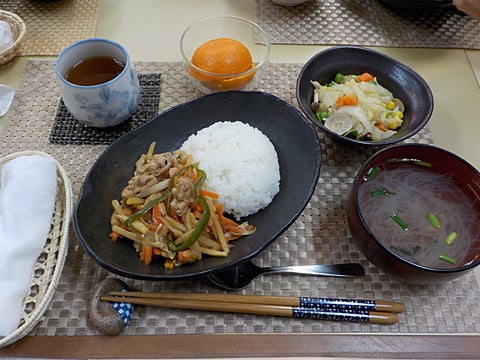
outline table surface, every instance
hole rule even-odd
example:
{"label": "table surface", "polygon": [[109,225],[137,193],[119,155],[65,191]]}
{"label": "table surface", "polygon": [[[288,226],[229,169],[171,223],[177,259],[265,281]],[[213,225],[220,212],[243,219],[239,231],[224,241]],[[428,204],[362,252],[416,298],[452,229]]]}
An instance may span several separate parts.
{"label": "table surface", "polygon": [[[325,358],[342,356],[346,358],[375,358],[380,351],[385,358],[405,356],[409,358],[446,358],[455,353],[456,347],[462,344],[462,357],[474,359],[479,349],[477,336],[417,336],[393,337],[387,334],[351,336],[347,334],[318,336],[310,335],[261,335],[239,335],[200,336],[178,335],[154,340],[147,336],[135,336],[127,344],[138,344],[132,348],[123,347],[117,338],[89,337],[54,339],[47,337],[28,337],[13,345],[5,354],[10,356],[31,357],[37,356],[80,357],[120,357],[176,357],[180,358],[209,357],[228,357],[233,354],[238,357],[295,357],[299,356]],[[480,169],[480,143],[477,139],[478,105],[480,98],[480,51],[456,49],[390,48],[382,47],[376,49],[392,56],[416,70],[430,84],[435,100],[435,107],[430,123],[430,128],[435,144],[459,155],[476,167]],[[96,36],[117,40],[125,45],[134,61],[181,61],[178,43],[182,32],[192,22],[203,17],[215,15],[236,15],[255,20],[255,0],[163,0],[101,0],[96,32]],[[272,45],[271,61],[275,63],[303,63],[326,46],[316,45]],[[17,88],[28,58],[21,57],[0,68],[0,82]],[[214,350],[210,345],[210,341],[221,343]],[[475,273],[480,280],[480,270]],[[52,352],[51,347],[56,347],[57,352]],[[169,347],[161,354],[167,343]],[[442,349],[444,356],[436,349]]]}

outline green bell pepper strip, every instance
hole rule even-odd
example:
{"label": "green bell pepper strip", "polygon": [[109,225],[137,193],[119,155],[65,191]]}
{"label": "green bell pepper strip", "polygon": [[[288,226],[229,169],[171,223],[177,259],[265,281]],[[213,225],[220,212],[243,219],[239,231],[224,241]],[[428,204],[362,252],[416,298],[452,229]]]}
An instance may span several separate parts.
{"label": "green bell pepper strip", "polygon": [[146,204],[141,209],[130,216],[126,219],[124,223],[126,226],[130,226],[134,221],[138,220],[141,216],[145,214],[149,211],[156,205],[164,201],[170,196],[171,192],[171,191],[167,189],[162,193],[159,197],[152,200]]}
{"label": "green bell pepper strip", "polygon": [[197,224],[187,240],[177,246],[175,245],[173,241],[169,242],[168,247],[169,251],[178,252],[184,250],[188,248],[196,242],[208,223],[210,216],[210,209],[204,197],[200,196],[197,199],[204,209],[203,213],[201,215]]}
{"label": "green bell pepper strip", "polygon": [[197,169],[197,173],[198,179],[196,183],[195,184],[195,193],[198,198],[200,190],[204,184],[206,180],[206,173],[202,170],[198,168]]}

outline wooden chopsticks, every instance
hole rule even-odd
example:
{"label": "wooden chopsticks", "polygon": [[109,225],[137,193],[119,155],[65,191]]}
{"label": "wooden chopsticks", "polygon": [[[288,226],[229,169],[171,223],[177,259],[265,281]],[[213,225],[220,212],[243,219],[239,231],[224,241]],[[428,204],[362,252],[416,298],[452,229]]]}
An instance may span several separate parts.
{"label": "wooden chopsticks", "polygon": [[102,296],[100,300],[114,302],[126,302],[134,304],[200,310],[251,314],[328,320],[362,322],[381,324],[393,324],[399,322],[398,313],[405,311],[405,305],[397,302],[378,300],[362,300],[298,297],[243,295],[231,294],[173,293],[128,291],[126,292],[109,292],[110,296]]}

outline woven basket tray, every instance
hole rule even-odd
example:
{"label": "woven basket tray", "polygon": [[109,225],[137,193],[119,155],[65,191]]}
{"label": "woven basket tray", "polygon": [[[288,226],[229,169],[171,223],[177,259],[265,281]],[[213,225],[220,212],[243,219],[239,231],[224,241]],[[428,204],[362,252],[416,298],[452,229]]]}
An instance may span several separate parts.
{"label": "woven basket tray", "polygon": [[17,15],[13,13],[4,10],[0,10],[0,20],[7,22],[9,24],[12,31],[14,41],[9,47],[0,52],[0,66],[10,61],[20,53],[20,46],[23,38],[26,32],[26,26],[23,20]]}
{"label": "woven basket tray", "polygon": [[[69,179],[66,172],[57,161],[57,195],[52,219],[51,228],[43,250],[35,263],[30,290],[30,292],[24,300],[24,309],[19,327],[14,332],[0,339],[0,347],[6,346],[18,340],[28,334],[41,319],[43,315],[48,308],[62,272],[68,248],[68,242],[69,224],[72,208],[72,191]],[[45,153],[37,151],[22,151],[4,157],[0,159],[0,167],[16,157],[27,155],[39,155],[48,157],[52,157]]]}

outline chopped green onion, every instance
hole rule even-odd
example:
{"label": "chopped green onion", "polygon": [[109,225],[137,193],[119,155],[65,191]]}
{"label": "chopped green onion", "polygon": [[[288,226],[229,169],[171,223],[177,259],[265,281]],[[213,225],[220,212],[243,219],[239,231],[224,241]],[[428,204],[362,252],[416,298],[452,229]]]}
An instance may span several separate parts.
{"label": "chopped green onion", "polygon": [[408,230],[408,224],[402,219],[401,218],[396,212],[392,213],[391,218],[404,230]]}
{"label": "chopped green onion", "polygon": [[380,188],[371,192],[371,196],[373,197],[378,196],[382,196],[395,195],[395,193],[388,190],[384,188]]}
{"label": "chopped green onion", "polygon": [[432,213],[430,213],[426,215],[426,219],[436,228],[439,229],[441,225],[439,219]]}
{"label": "chopped green onion", "polygon": [[447,237],[445,240],[445,242],[447,245],[451,245],[456,239],[458,235],[456,232],[451,232]]}
{"label": "chopped green onion", "polygon": [[439,257],[440,260],[447,262],[451,264],[456,264],[456,260],[453,258],[443,254],[440,254]]}
{"label": "chopped green onion", "polygon": [[381,169],[378,167],[371,167],[367,172],[366,176],[364,177],[364,181],[370,180],[374,178],[376,176],[381,172]]}

